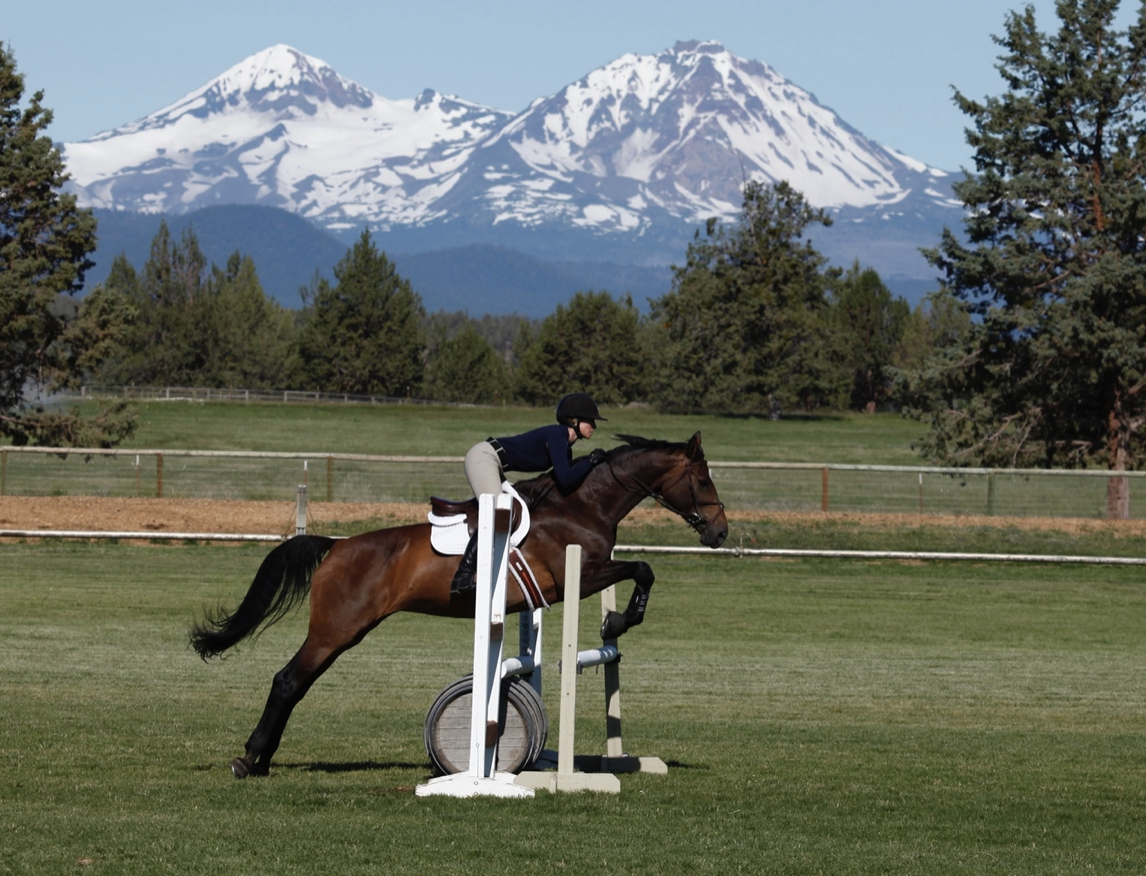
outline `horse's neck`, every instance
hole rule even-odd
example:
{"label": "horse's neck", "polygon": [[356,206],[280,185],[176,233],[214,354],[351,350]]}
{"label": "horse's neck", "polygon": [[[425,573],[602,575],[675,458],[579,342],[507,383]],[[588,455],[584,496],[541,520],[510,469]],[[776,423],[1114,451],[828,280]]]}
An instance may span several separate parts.
{"label": "horse's neck", "polygon": [[650,490],[659,492],[666,467],[648,453],[628,453],[615,460],[611,467],[602,466],[611,476],[604,478],[604,493],[601,503],[603,509],[607,507],[611,522],[616,525],[650,495]]}
{"label": "horse's neck", "polygon": [[593,470],[582,485],[569,494],[561,494],[552,483],[537,486],[528,490],[535,500],[562,510],[561,514],[587,515],[614,527],[651,494],[647,490],[660,491],[666,472],[671,465],[647,452],[632,452],[618,455],[611,465],[602,465]]}

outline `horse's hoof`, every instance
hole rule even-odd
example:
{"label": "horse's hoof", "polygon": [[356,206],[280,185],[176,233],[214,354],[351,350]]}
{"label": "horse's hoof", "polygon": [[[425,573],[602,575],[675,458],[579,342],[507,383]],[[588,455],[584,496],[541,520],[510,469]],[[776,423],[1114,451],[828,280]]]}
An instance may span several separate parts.
{"label": "horse's hoof", "polygon": [[624,617],[621,613],[614,611],[608,611],[603,621],[601,627],[600,633],[602,640],[609,640],[619,638],[628,628]]}
{"label": "horse's hoof", "polygon": [[242,779],[248,777],[251,772],[251,767],[250,763],[246,758],[240,757],[235,757],[231,763],[231,767],[234,777],[238,779]]}

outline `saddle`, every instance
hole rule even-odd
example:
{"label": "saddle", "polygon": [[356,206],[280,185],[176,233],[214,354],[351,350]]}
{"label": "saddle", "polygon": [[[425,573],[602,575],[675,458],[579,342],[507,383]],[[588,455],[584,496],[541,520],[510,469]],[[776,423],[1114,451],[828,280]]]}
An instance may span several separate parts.
{"label": "saddle", "polygon": [[[476,499],[454,501],[432,496],[428,518],[431,525],[431,546],[437,553],[447,556],[459,556],[465,553],[468,544],[478,525],[478,504]],[[549,607],[536,576],[518,547],[527,535],[530,524],[530,514],[526,502],[509,482],[502,482],[502,491],[512,497],[510,544],[508,567],[518,584],[530,610]]]}
{"label": "saddle", "polygon": [[[476,498],[460,501],[431,497],[431,509],[428,514],[428,519],[431,524],[431,545],[439,554],[450,556],[462,554],[478,524],[478,504]],[[502,482],[502,491],[512,497],[512,519],[510,541],[511,547],[518,547],[527,535],[531,521],[527,504],[510,483]]]}

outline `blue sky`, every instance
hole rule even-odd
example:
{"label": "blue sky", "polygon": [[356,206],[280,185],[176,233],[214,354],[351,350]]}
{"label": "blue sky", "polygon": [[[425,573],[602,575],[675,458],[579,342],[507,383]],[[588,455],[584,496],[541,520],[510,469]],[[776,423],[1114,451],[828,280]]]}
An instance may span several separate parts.
{"label": "blue sky", "polygon": [[[994,65],[999,52],[990,35],[1002,33],[1006,11],[1026,5],[998,0],[665,0],[584,0],[580,2],[411,0],[313,0],[157,2],[153,0],[57,0],[49,4],[0,0],[0,40],[15,56],[29,93],[41,89],[56,118],[48,133],[59,142],[79,140],[142,117],[178,99],[251,54],[281,42],[326,61],[342,75],[390,99],[413,97],[426,87],[512,112],[523,109],[533,98],[550,94],[625,53],[654,54],[682,40],[711,38],[740,56],[764,62],[829,106],[869,138],[948,171],[970,166],[971,153],[964,141],[965,117],[952,105],[952,85],[975,99],[1000,93],[1002,86]],[[1057,30],[1053,0],[1033,2],[1043,31]],[[1138,5],[1125,0],[1124,16]]]}

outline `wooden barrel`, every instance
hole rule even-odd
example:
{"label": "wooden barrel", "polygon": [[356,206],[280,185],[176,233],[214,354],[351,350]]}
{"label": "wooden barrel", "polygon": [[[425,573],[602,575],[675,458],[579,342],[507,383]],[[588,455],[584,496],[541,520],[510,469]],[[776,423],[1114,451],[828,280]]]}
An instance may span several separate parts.
{"label": "wooden barrel", "polygon": [[[543,703],[531,685],[519,677],[510,677],[501,681],[498,748],[496,771],[518,773],[532,766],[544,749],[549,727]],[[472,673],[450,684],[436,697],[427,714],[424,732],[425,747],[436,772],[441,775],[463,772],[469,769],[471,721],[472,717]]]}

